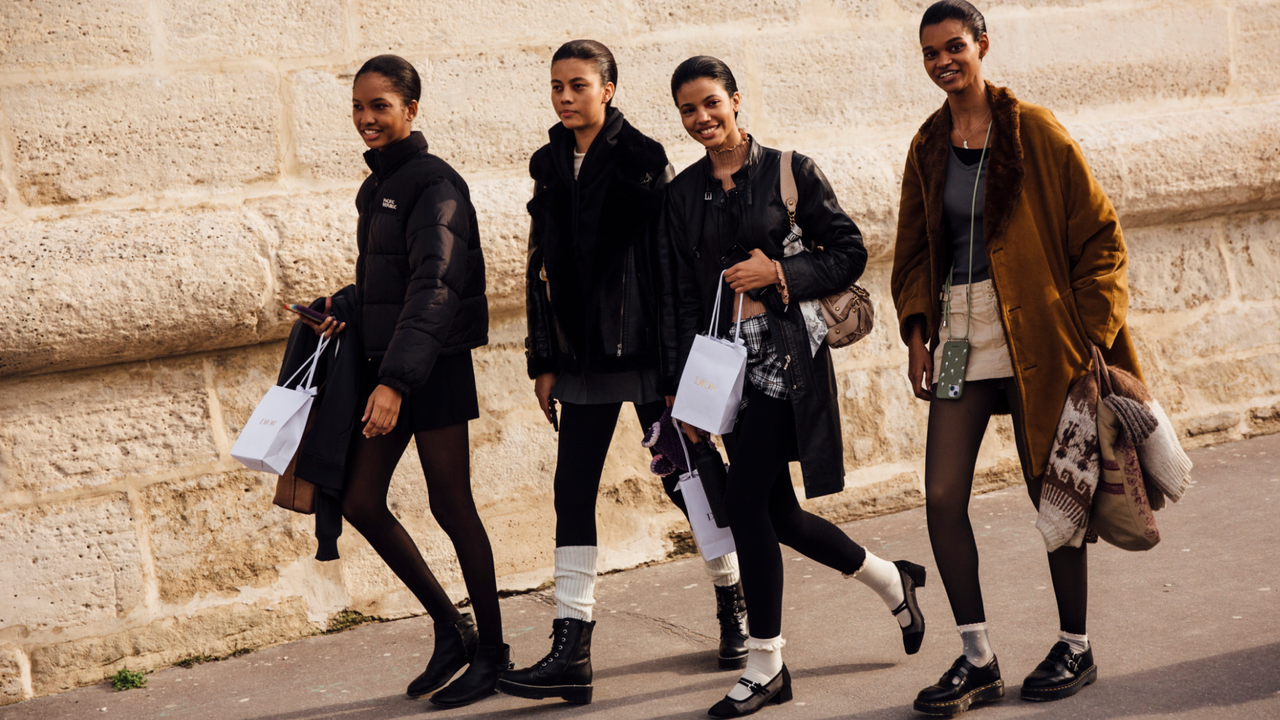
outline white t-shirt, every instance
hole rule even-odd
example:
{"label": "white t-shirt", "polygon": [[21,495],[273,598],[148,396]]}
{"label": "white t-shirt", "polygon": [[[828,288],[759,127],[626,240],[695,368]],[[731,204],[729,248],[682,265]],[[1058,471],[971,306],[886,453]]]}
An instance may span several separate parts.
{"label": "white t-shirt", "polygon": [[587,153],[579,153],[575,149],[573,153],[574,157],[574,178],[577,179],[581,167],[586,154]]}

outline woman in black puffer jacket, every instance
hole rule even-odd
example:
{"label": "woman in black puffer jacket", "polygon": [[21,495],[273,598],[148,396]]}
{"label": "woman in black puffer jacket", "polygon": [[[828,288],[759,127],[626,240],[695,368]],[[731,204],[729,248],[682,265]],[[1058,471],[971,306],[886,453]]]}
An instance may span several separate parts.
{"label": "woman in black puffer jacket", "polygon": [[[420,697],[443,687],[462,666],[470,664],[464,675],[430,698],[435,705],[452,707],[468,704],[494,693],[499,671],[509,663],[509,650],[503,642],[492,550],[475,506],[470,487],[468,421],[479,416],[475,377],[470,350],[488,343],[484,261],[467,183],[443,160],[429,153],[422,133],[411,131],[421,92],[420,78],[410,63],[396,56],[383,54],[370,60],[357,72],[353,89],[353,121],[369,149],[364,156],[372,172],[358,192],[356,297],[364,357],[360,363],[361,432],[352,434],[341,512],[423,604],[435,623],[435,650],[425,670],[407,689],[410,697]],[[386,505],[391,477],[411,438],[415,440],[427,485],[433,516],[454,544],[476,619],[460,614],[429,569],[412,539]],[[322,324],[309,323],[320,333],[331,335],[344,329],[331,318]]]}

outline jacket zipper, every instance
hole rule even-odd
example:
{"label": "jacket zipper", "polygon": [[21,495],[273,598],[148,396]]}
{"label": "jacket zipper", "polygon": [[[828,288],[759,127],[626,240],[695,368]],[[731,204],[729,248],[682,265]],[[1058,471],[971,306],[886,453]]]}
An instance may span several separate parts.
{"label": "jacket zipper", "polygon": [[633,257],[633,248],[628,248],[626,259],[624,265],[622,283],[622,300],[621,307],[619,337],[617,346],[616,357],[621,358],[623,354],[623,343],[625,335],[625,321],[627,301],[628,297],[627,290],[627,281]]}

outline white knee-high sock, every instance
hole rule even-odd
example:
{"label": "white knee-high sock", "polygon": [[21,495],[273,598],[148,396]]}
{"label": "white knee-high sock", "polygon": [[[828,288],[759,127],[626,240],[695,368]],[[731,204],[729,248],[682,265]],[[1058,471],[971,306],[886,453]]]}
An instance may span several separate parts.
{"label": "white knee-high sock", "polygon": [[1073,653],[1081,654],[1089,649],[1089,642],[1087,634],[1073,634],[1065,631],[1060,631],[1060,641],[1067,643]]}
{"label": "white knee-high sock", "polygon": [[[745,643],[748,650],[747,666],[740,678],[762,685],[766,684],[781,672],[783,665],[781,650],[785,643],[783,637],[779,636],[774,638],[764,639],[749,637]],[[752,694],[752,690],[741,683],[736,683],[727,695],[731,700],[740,701],[746,699]]]}
{"label": "white knee-high sock", "polygon": [[[865,560],[861,568],[851,576],[876,592],[892,613],[905,599],[905,593],[902,584],[901,574],[897,566],[867,551]],[[895,616],[901,627],[907,627],[911,622],[910,612],[904,609]]]}
{"label": "white knee-high sock", "polygon": [[963,654],[970,663],[976,667],[984,667],[990,662],[994,655],[990,645],[986,622],[958,626],[957,629],[961,636],[963,647]]}
{"label": "white knee-high sock", "polygon": [[740,580],[739,566],[736,551],[709,561],[705,561],[704,568],[713,585],[720,587],[729,587],[737,584]]}
{"label": "white knee-high sock", "polygon": [[598,550],[597,546],[569,546],[555,548],[554,593],[558,618],[575,618],[589,623],[592,619]]}

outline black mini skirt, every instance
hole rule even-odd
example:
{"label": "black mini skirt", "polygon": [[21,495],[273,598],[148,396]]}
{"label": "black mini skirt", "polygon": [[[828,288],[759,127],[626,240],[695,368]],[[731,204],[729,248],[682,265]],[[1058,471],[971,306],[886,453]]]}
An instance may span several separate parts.
{"label": "black mini skirt", "polygon": [[[396,428],[416,433],[466,422],[479,417],[476,381],[471,352],[467,351],[438,357],[430,375],[422,386],[415,388],[402,402]],[[381,358],[366,358],[361,366],[360,381],[360,397],[357,409],[358,417],[362,417],[370,395],[377,386]]]}

